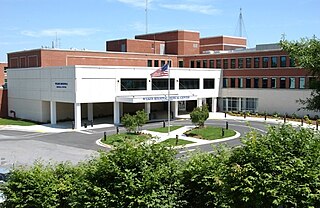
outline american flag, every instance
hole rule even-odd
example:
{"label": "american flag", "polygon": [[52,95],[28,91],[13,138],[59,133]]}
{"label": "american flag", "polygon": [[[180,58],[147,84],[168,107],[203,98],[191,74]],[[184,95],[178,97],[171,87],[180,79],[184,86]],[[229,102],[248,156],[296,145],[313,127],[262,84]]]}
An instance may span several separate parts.
{"label": "american flag", "polygon": [[169,74],[169,65],[168,63],[166,64],[149,75],[151,75],[151,77],[159,77],[168,76]]}

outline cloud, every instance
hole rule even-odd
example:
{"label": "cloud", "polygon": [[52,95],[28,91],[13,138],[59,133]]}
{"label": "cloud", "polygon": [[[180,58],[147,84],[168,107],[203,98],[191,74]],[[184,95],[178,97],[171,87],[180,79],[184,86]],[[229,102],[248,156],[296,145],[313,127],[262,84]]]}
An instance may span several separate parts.
{"label": "cloud", "polygon": [[26,36],[35,37],[53,37],[57,35],[62,36],[87,36],[95,33],[99,31],[100,30],[88,28],[73,28],[69,29],[53,28],[51,29],[46,29],[38,31],[32,30],[27,30],[21,31],[21,34]]}
{"label": "cloud", "polygon": [[210,5],[204,5],[193,3],[191,0],[190,3],[172,4],[160,4],[160,6],[164,8],[176,10],[180,10],[192,12],[206,14],[208,15],[219,14],[221,11],[217,9]]}
{"label": "cloud", "polygon": [[[146,0],[116,0],[119,2],[133,6],[138,7],[143,7],[143,9],[146,5]],[[148,4],[150,4],[152,1],[153,0],[148,0]]]}

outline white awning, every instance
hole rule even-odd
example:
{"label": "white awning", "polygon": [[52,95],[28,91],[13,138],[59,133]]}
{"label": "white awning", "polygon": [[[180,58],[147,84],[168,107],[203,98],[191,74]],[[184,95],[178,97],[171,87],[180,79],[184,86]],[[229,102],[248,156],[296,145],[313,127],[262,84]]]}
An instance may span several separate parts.
{"label": "white awning", "polygon": [[[168,95],[141,95],[137,96],[120,96],[116,97],[116,102],[133,103],[144,103],[159,102],[163,102],[168,101]],[[177,101],[196,100],[197,98],[197,96],[195,95],[170,95],[170,101]]]}

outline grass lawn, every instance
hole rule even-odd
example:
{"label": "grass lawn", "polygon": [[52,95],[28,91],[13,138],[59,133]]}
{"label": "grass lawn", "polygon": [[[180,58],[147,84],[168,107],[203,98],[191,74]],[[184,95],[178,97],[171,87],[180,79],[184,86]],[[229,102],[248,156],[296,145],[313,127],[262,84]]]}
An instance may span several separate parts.
{"label": "grass lawn", "polygon": [[[168,131],[168,127],[162,127],[158,128],[148,129],[149,131],[153,131],[163,133],[167,133]],[[178,129],[182,127],[183,126],[170,126],[170,132]]]}
{"label": "grass lawn", "polygon": [[13,125],[26,126],[30,126],[35,125],[37,124],[29,121],[25,121],[12,119],[8,119],[0,118],[0,125]]}
{"label": "grass lawn", "polygon": [[163,144],[171,146],[183,145],[194,143],[194,142],[189,141],[181,139],[178,139],[178,144],[176,145],[176,139],[174,138],[170,138],[166,140],[160,143]]}
{"label": "grass lawn", "polygon": [[211,140],[212,140],[229,137],[233,136],[237,133],[233,130],[229,129],[228,130],[224,129],[224,135],[222,138],[222,128],[220,127],[207,126],[203,128],[196,128],[185,133],[188,136],[192,137],[196,137],[200,139]]}
{"label": "grass lawn", "polygon": [[102,137],[101,142],[110,145],[116,145],[118,143],[122,143],[126,140],[130,140],[136,142],[141,142],[145,141],[149,139],[151,139],[151,135],[143,134],[124,133],[119,134],[116,134],[107,136],[105,142]]}

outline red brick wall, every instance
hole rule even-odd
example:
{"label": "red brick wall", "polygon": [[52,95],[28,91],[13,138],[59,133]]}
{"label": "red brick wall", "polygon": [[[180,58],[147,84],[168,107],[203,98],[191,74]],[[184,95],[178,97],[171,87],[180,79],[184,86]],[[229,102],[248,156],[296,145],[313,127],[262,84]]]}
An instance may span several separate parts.
{"label": "red brick wall", "polygon": [[237,48],[246,48],[246,39],[241,37],[235,37],[221,36],[217,36],[215,37],[201,38],[200,41],[200,53],[203,53],[203,51],[212,50],[233,50]]}
{"label": "red brick wall", "polygon": [[33,67],[37,67],[41,65],[40,54],[41,51],[37,49],[38,50],[23,51],[11,53],[8,54],[8,64],[9,68],[16,68]]}
{"label": "red brick wall", "polygon": [[7,67],[7,63],[0,63],[0,87],[5,83],[4,80],[5,79],[4,68]]}
{"label": "red brick wall", "polygon": [[0,90],[0,117],[7,117],[8,115],[8,103],[7,90],[1,89]]}

